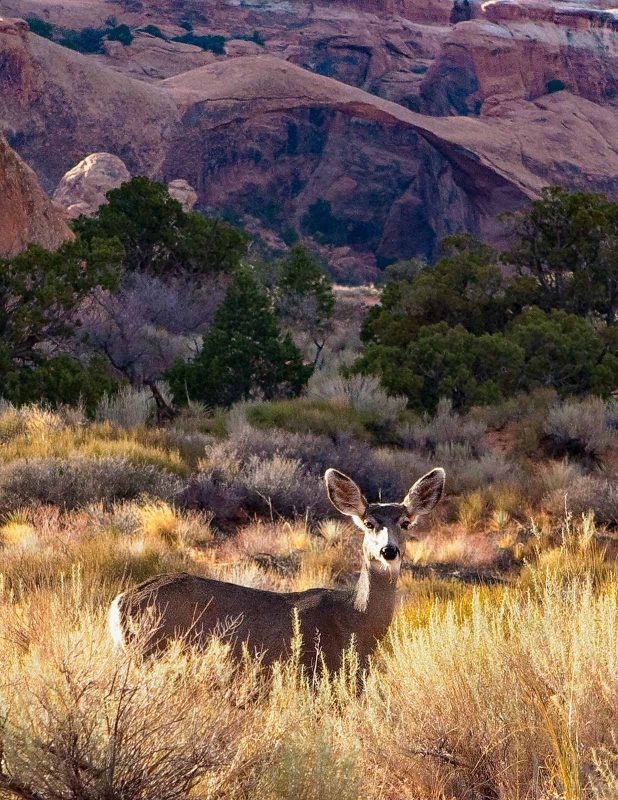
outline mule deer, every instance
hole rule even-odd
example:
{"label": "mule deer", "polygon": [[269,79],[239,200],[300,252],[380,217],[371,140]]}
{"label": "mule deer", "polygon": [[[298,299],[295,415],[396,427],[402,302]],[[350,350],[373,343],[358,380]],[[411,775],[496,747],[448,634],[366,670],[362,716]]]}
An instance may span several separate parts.
{"label": "mule deer", "polygon": [[296,608],[303,643],[302,664],[314,668],[320,655],[329,671],[340,667],[343,652],[354,641],[360,661],[363,666],[389,627],[396,607],[396,586],[408,531],[420,516],[429,513],[442,497],[445,472],[439,467],[417,480],[401,503],[368,503],[357,485],[349,477],[334,469],[326,470],[325,479],[329,498],[338,511],[351,518],[363,534],[363,566],[355,589],[341,590],[317,588],[301,592],[281,593],[259,590],[182,573],[158,576],[118,595],[111,605],[109,620],[112,636],[121,646],[140,641],[140,630],[150,618],[151,629],[141,644],[144,654],[155,654],[174,638],[185,638],[190,644],[203,645],[210,636],[229,630],[233,654],[238,658],[245,643],[252,652],[261,653],[265,665],[288,656],[293,635],[293,617]]}

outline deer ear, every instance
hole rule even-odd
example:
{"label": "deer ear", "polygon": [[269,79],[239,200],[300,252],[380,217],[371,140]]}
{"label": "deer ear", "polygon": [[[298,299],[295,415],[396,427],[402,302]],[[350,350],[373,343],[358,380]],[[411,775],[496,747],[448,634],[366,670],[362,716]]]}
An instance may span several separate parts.
{"label": "deer ear", "polygon": [[331,468],[326,471],[325,478],[328,496],[334,507],[341,513],[348,516],[353,516],[362,517],[366,511],[367,503],[361,491],[355,482],[350,478],[337,470]]}
{"label": "deer ear", "polygon": [[442,497],[445,483],[445,471],[441,468],[436,468],[422,477],[411,487],[403,502],[407,509],[410,515],[423,515],[429,513],[438,503]]}

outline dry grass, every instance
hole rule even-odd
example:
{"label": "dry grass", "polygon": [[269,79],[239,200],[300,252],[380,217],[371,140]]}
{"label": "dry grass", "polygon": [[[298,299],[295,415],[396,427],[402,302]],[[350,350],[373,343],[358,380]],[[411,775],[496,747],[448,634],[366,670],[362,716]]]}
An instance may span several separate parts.
{"label": "dry grass", "polygon": [[[30,494],[21,504],[15,495],[0,521],[0,797],[28,800],[175,800],[180,798],[293,800],[615,800],[618,789],[618,578],[610,549],[616,534],[595,525],[590,506],[609,527],[614,519],[615,483],[611,475],[589,475],[569,461],[517,466],[489,452],[475,458],[462,442],[436,443],[435,458],[449,458],[455,472],[443,521],[436,517],[407,548],[414,569],[403,571],[397,618],[367,674],[361,675],[351,652],[340,674],[319,679],[300,670],[297,644],[291,659],[265,676],[252,661],[233,666],[224,644],[214,641],[203,655],[173,647],[160,661],[145,663],[113,650],[104,625],[108,603],[121,588],[157,573],[181,570],[277,591],[348,584],[359,563],[361,540],[349,524],[320,516],[281,517],[277,509],[293,509],[321,489],[316,475],[302,487],[303,470],[322,450],[369,474],[376,464],[391,481],[389,492],[429,459],[426,455],[290,436],[269,430],[259,435],[243,422],[229,447],[219,444],[200,454],[209,439],[195,416],[188,432],[180,426],[166,432],[104,423],[88,424],[78,412],[2,407],[0,411],[1,474],[19,472]],[[270,512],[222,535],[213,525],[211,511],[184,510],[153,490],[119,500],[118,476],[108,470],[106,495],[83,491],[84,476],[70,465],[122,465],[133,490],[146,469],[178,483],[202,457],[211,471],[213,498],[217,496],[216,469],[230,482],[245,478]],[[516,567],[499,584],[468,586],[453,577],[458,570],[493,569],[506,554]],[[73,491],[76,502],[42,505],[28,501],[41,474],[61,499]],[[577,514],[564,516],[571,498],[577,501]]]}
{"label": "dry grass", "polygon": [[[302,673],[295,655],[266,681],[251,663],[233,667],[219,642],[200,655],[174,648],[158,663],[141,663],[112,649],[105,630],[106,603],[124,580],[107,562],[86,566],[87,544],[66,554],[61,581],[53,549],[39,555],[38,572],[33,572],[33,552],[20,560],[21,591],[14,593],[4,579],[0,593],[0,703],[4,714],[2,777],[7,797],[62,798],[73,796],[98,798],[195,797],[214,798],[390,798],[440,800],[444,798],[600,798],[609,799],[618,779],[614,738],[618,723],[618,594],[611,569],[600,569],[590,518],[577,526],[567,524],[559,554],[531,569],[521,587],[466,587],[456,582],[403,581],[406,600],[368,675],[358,675],[352,653],[340,675],[318,681]],[[262,588],[299,588],[327,577],[312,558],[338,549],[341,537],[315,536],[296,570],[287,577],[247,561],[209,567],[223,577]],[[0,566],[11,569],[14,544],[1,551]],[[144,524],[143,509],[134,509],[138,532]],[[57,517],[57,535],[72,523]],[[130,557],[116,547],[113,556],[120,562]],[[157,509],[157,526],[169,515]],[[34,518],[20,524],[38,527]]]}

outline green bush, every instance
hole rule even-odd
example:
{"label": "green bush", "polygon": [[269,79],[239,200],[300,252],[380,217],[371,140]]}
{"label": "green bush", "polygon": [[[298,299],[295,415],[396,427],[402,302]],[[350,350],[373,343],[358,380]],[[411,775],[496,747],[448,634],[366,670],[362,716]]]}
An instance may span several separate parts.
{"label": "green bush", "polygon": [[35,17],[26,17],[25,20],[28,24],[30,31],[35,34],[44,38],[51,39],[53,38],[53,26],[45,21]]}
{"label": "green bush", "polygon": [[129,46],[132,42],[134,37],[130,29],[126,24],[122,24],[111,29],[107,34],[107,39],[111,41],[117,41],[125,46]]}
{"label": "green bush", "polygon": [[554,387],[563,396],[571,394],[581,395],[590,392],[607,397],[618,384],[618,353],[613,353],[591,324],[583,318],[558,310],[546,313],[537,308],[529,308],[515,318],[506,331],[507,337],[524,351],[525,364],[520,383],[520,389],[528,391],[535,388]]}
{"label": "green bush", "polygon": [[416,339],[403,347],[374,343],[367,345],[363,355],[354,366],[357,371],[378,374],[387,390],[392,394],[406,395],[411,408],[434,411],[442,397],[451,399],[454,408],[459,411],[474,405],[497,403],[516,390],[524,365],[524,351],[500,333],[475,335],[461,326],[451,328],[445,323],[420,328]]}
{"label": "green bush", "polygon": [[140,29],[140,31],[160,39],[167,40],[167,38],[157,26],[152,24],[150,24]]}
{"label": "green bush", "polygon": [[248,239],[246,234],[221,220],[209,219],[198,213],[185,213],[180,203],[170,196],[165,185],[140,176],[107,193],[108,203],[100,207],[95,218],[80,217],[74,224],[74,228],[86,241],[95,241],[101,237],[115,237],[122,242],[125,252],[125,265],[131,270],[142,270],[161,275],[230,272],[239,264],[247,249]]}
{"label": "green bush", "polygon": [[610,350],[591,324],[582,318],[559,311],[546,313],[537,308],[530,308],[517,316],[504,332],[476,335],[460,325],[452,328],[445,323],[419,328],[415,338],[397,344],[367,343],[362,357],[355,364],[356,371],[378,374],[389,393],[407,395],[411,408],[434,411],[441,396],[451,400],[456,410],[464,410],[476,405],[500,403],[514,393],[553,386],[561,395],[593,393],[607,397],[618,383],[618,355]]}
{"label": "green bush", "polygon": [[93,356],[88,362],[83,363],[67,354],[60,354],[37,365],[24,366],[7,377],[3,392],[4,398],[18,405],[44,401],[54,405],[64,405],[77,406],[81,403],[86,411],[92,415],[104,394],[115,394],[119,383],[110,373],[107,363],[102,357]]}
{"label": "green bush", "polygon": [[507,294],[507,283],[497,262],[497,254],[490,248],[467,236],[448,238],[443,244],[448,253],[433,266],[417,262],[411,262],[412,274],[404,272],[398,276],[393,266],[394,279],[388,281],[383,291],[380,305],[371,310],[363,327],[362,336],[364,341],[378,340],[384,343],[402,345],[414,339],[421,327],[445,322],[450,326],[462,325],[471,332],[478,334],[500,331],[513,308],[513,302]]}
{"label": "green bush", "polygon": [[18,403],[44,399],[52,403],[76,403],[81,396],[91,410],[103,392],[113,389],[114,385],[101,362],[96,359],[85,365],[66,354],[49,355],[48,350],[50,341],[58,348],[73,338],[78,326],[75,317],[77,310],[98,286],[111,290],[116,286],[122,249],[118,240],[96,238],[90,244],[80,240],[65,243],[55,253],[48,252],[37,246],[32,246],[11,260],[0,260],[0,325],[2,332],[0,339],[0,393],[5,399]]}
{"label": "green bush", "polygon": [[561,91],[566,89],[566,85],[562,80],[553,78],[546,83],[546,89],[547,93],[553,93]]}
{"label": "green bush", "polygon": [[516,245],[501,258],[516,266],[513,275],[505,274],[494,251],[466,235],[446,239],[446,255],[435,264],[386,283],[380,303],[367,316],[361,335],[366,349],[354,369],[379,375],[390,393],[405,394],[412,408],[433,411],[440,396],[449,399],[456,410],[503,401],[514,392],[525,392],[540,388],[554,388],[561,395],[593,393],[606,398],[618,384],[618,333],[615,325],[618,309],[618,206],[597,195],[546,189],[541,199],[516,216]]}
{"label": "green bush", "polygon": [[189,31],[188,33],[178,37],[174,37],[173,41],[193,45],[200,47],[204,50],[210,51],[218,55],[225,55],[225,44],[226,40],[224,36],[218,35],[197,35]]}
{"label": "green bush", "polygon": [[611,202],[601,194],[581,192],[569,192],[557,187],[547,187],[540,198],[515,215],[506,216],[514,222],[515,245],[502,256],[502,260],[512,265],[521,281],[525,281],[532,293],[528,298],[526,304],[539,306],[545,310],[560,309],[583,316],[590,314],[600,314],[609,327],[618,321],[618,203]]}
{"label": "green bush", "polygon": [[87,27],[79,31],[71,30],[67,30],[59,41],[59,44],[70,49],[86,54],[102,53],[102,43],[109,30],[104,28],[97,28]]}

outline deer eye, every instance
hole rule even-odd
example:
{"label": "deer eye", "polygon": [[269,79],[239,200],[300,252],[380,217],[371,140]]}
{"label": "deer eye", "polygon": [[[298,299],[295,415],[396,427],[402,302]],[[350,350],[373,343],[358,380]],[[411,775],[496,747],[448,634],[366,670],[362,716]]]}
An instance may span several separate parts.
{"label": "deer eye", "polygon": [[400,522],[400,527],[405,530],[409,529],[411,525],[411,521],[409,519],[405,519]]}
{"label": "deer eye", "polygon": [[375,526],[374,523],[368,520],[365,520],[364,523],[365,527],[369,530],[375,530]]}

